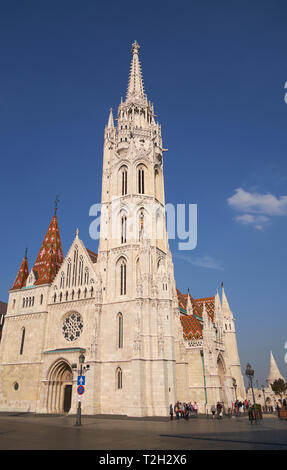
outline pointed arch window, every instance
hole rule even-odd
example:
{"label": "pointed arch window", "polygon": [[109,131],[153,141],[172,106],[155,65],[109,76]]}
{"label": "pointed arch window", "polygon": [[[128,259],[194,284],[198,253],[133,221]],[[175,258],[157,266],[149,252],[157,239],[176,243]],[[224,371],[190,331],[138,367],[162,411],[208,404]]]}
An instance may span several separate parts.
{"label": "pointed arch window", "polygon": [[120,264],[120,295],[126,295],[126,264],[125,260],[122,260]]}
{"label": "pointed arch window", "polygon": [[121,171],[121,189],[122,195],[126,195],[127,193],[127,168],[125,167],[123,167]]}
{"label": "pointed arch window", "polygon": [[89,283],[89,271],[87,267],[85,269],[84,283],[85,285]]}
{"label": "pointed arch window", "polygon": [[77,276],[78,258],[78,248],[79,247],[75,246],[74,254],[73,265],[72,286],[75,286],[76,284]]}
{"label": "pointed arch window", "polygon": [[117,389],[122,389],[123,382],[122,377],[122,371],[120,367],[118,367],[116,373],[116,383]]}
{"label": "pointed arch window", "polygon": [[64,287],[64,272],[61,273],[60,284],[60,289],[63,289]]}
{"label": "pointed arch window", "polygon": [[79,258],[79,270],[78,281],[78,285],[82,285],[83,283],[83,259],[82,254]]}
{"label": "pointed arch window", "polygon": [[66,285],[66,287],[70,287],[71,277],[71,261],[69,258],[67,266]]}
{"label": "pointed arch window", "polygon": [[117,317],[118,325],[118,348],[123,348],[123,317],[122,313],[119,313]]}
{"label": "pointed arch window", "polygon": [[143,194],[145,193],[145,176],[144,165],[143,167],[142,165],[138,167],[138,193]]}
{"label": "pointed arch window", "polygon": [[126,214],[122,214],[121,217],[121,244],[126,243],[127,239],[126,240],[127,228],[127,219]]}
{"label": "pointed arch window", "polygon": [[24,354],[23,353],[24,348],[25,336],[25,327],[23,327],[22,330],[21,342],[20,349],[20,355]]}

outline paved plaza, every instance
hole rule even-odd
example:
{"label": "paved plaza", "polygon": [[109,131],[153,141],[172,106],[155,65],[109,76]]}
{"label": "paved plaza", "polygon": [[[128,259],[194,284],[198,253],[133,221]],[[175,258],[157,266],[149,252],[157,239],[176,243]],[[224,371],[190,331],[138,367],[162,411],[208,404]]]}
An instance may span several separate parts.
{"label": "paved plaza", "polygon": [[13,414],[8,415],[0,415],[0,450],[7,450],[102,450],[208,450],[236,450],[240,449],[251,450],[287,450],[287,421],[281,421],[275,416],[267,416],[258,424],[251,425],[246,417],[217,420],[208,419],[203,417],[194,418],[187,421],[181,419],[170,421],[157,418],[146,419],[106,417],[82,417],[82,427],[75,426],[76,418],[72,416],[43,416],[27,414]]}

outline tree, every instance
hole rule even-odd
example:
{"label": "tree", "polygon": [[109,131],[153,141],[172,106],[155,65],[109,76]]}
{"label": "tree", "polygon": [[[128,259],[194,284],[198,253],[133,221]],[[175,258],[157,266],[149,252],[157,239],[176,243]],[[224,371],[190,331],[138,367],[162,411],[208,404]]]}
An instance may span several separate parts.
{"label": "tree", "polygon": [[280,378],[277,380],[275,380],[273,384],[271,384],[272,391],[276,394],[274,395],[279,395],[282,403],[282,397],[285,393],[286,394],[287,389],[287,385],[284,381],[284,380]]}

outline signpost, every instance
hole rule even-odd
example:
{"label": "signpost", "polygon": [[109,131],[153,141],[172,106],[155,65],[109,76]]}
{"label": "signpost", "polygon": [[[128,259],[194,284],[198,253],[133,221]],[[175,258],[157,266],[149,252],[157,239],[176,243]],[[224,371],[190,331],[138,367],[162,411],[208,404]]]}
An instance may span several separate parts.
{"label": "signpost", "polygon": [[80,374],[77,378],[77,385],[80,386],[80,385],[84,386],[85,384],[85,376],[81,375]]}
{"label": "signpost", "polygon": [[77,388],[77,392],[79,396],[80,395],[84,394],[85,390],[85,387],[83,385],[79,385]]}

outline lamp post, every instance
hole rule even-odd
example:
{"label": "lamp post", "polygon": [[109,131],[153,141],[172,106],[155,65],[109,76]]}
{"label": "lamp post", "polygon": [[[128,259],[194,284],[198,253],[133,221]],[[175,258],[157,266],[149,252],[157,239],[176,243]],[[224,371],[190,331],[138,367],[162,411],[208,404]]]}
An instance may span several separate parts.
{"label": "lamp post", "polygon": [[255,418],[255,422],[257,422],[257,414],[255,398],[253,386],[253,382],[252,382],[254,375],[254,371],[249,363],[248,363],[246,367],[245,375],[249,378],[250,383],[252,391],[253,400],[254,406]]}
{"label": "lamp post", "polygon": [[238,414],[237,399],[237,386],[236,379],[234,378],[232,378],[233,386],[235,394],[235,400],[236,406],[234,407],[235,409],[235,416],[239,415]]}
{"label": "lamp post", "polygon": [[[78,400],[77,415],[76,422],[76,426],[81,426],[81,401],[80,399]],[[85,361],[85,357],[83,353],[81,353],[79,357],[79,362],[80,366],[79,375],[82,375],[83,367],[83,365]]]}

